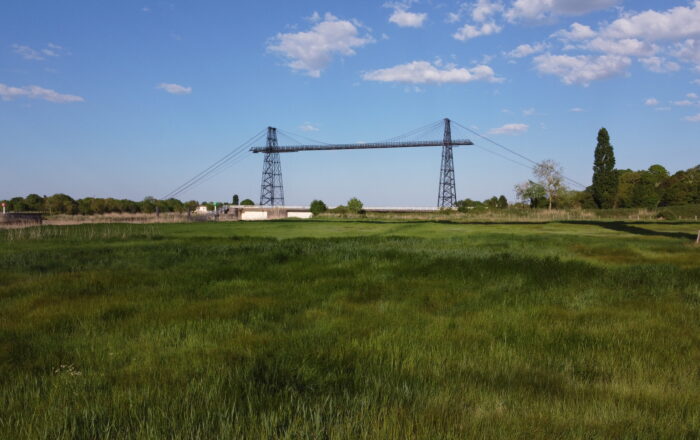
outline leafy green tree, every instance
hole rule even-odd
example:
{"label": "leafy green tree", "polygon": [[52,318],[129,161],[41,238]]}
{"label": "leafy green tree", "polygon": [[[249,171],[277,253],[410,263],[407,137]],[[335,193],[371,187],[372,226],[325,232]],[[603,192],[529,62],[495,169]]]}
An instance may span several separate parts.
{"label": "leafy green tree", "polygon": [[528,181],[515,186],[515,192],[518,199],[525,203],[529,203],[530,207],[533,208],[544,206],[547,200],[546,197],[547,194],[545,189],[541,184],[528,180]]}
{"label": "leafy green tree", "polygon": [[253,206],[256,204],[250,199],[245,199],[239,204],[246,206]]}
{"label": "leafy green tree", "polygon": [[494,196],[489,199],[485,200],[483,203],[487,208],[492,209],[497,209],[498,207],[498,198],[495,196]]}
{"label": "leafy green tree", "polygon": [[239,198],[238,194],[234,194],[232,198],[232,204],[235,205],[239,205]]}
{"label": "leafy green tree", "polygon": [[146,213],[153,213],[155,212],[156,204],[156,200],[155,198],[151,196],[147,196],[140,204],[140,208],[141,212]]}
{"label": "leafy green tree", "polygon": [[30,209],[28,204],[27,204],[25,199],[21,197],[15,197],[10,200],[7,208],[11,211],[18,212],[29,211]]}
{"label": "leafy green tree", "polygon": [[45,209],[44,205],[46,197],[39,196],[38,194],[30,194],[23,200],[26,206],[26,210],[31,211],[41,211]]}
{"label": "leafy green tree", "polygon": [[185,208],[188,212],[192,212],[199,206],[199,202],[198,202],[194,200],[190,200],[190,201],[184,203]]}
{"label": "leafy green tree", "polygon": [[656,184],[656,178],[650,171],[642,171],[640,174],[639,179],[635,184],[632,191],[632,203],[633,207],[640,207],[652,209],[657,207],[661,199]]}
{"label": "leafy green tree", "polygon": [[498,199],[498,202],[497,207],[500,209],[504,209],[508,208],[508,201],[504,195],[500,195]]}
{"label": "leafy green tree", "polygon": [[538,180],[539,185],[544,189],[548,202],[548,209],[551,210],[554,202],[559,197],[560,193],[566,189],[563,183],[563,176],[561,166],[552,160],[546,160],[537,164],[534,169],[534,173]]}
{"label": "leafy green tree", "polygon": [[310,210],[314,216],[315,216],[327,211],[327,206],[323,201],[319,200],[313,200],[310,205]]}
{"label": "leafy green tree", "polygon": [[657,186],[666,179],[670,176],[666,168],[659,164],[655,164],[650,166],[648,170],[655,182]]}
{"label": "leafy green tree", "polygon": [[476,212],[483,211],[488,206],[487,203],[491,200],[488,200],[484,203],[467,198],[467,199],[456,201],[455,205],[458,211],[463,213],[472,212]]}
{"label": "leafy green tree", "polygon": [[347,206],[348,210],[352,213],[358,213],[362,210],[363,206],[363,204],[358,198],[354,197],[347,202]]}
{"label": "leafy green tree", "polygon": [[601,128],[598,133],[597,140],[597,144],[594,155],[593,178],[592,191],[595,202],[599,208],[612,208],[614,204],[618,185],[618,176],[615,170],[615,160],[613,147],[610,143],[609,133],[605,128]]}
{"label": "leafy green tree", "polygon": [[73,215],[78,213],[78,203],[73,199],[69,196],[65,194],[56,194],[49,197],[45,199],[45,206],[50,214],[69,214]]}

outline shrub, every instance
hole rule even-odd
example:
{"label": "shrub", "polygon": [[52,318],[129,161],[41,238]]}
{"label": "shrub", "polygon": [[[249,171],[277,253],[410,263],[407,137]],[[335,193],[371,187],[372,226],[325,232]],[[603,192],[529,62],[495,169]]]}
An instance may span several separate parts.
{"label": "shrub", "polygon": [[245,199],[239,204],[246,206],[253,206],[256,204],[250,199]]}
{"label": "shrub", "polygon": [[343,205],[340,205],[336,207],[329,210],[328,212],[330,212],[336,214],[347,214],[349,211],[347,207]]}
{"label": "shrub", "polygon": [[669,210],[663,210],[659,212],[658,212],[656,216],[657,219],[664,220],[677,220],[678,216],[673,212]]}
{"label": "shrub", "polygon": [[352,213],[358,213],[362,210],[363,206],[363,204],[360,200],[355,197],[352,197],[347,203],[347,209]]}
{"label": "shrub", "polygon": [[327,206],[323,201],[319,200],[313,200],[310,205],[310,210],[314,216],[316,216],[328,210]]}

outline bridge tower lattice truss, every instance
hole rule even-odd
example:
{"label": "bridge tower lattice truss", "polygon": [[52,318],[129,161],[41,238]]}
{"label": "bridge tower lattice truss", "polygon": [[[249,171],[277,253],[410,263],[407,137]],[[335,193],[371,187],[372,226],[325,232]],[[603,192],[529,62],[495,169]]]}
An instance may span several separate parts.
{"label": "bridge tower lattice truss", "polygon": [[282,179],[281,165],[279,152],[272,151],[278,147],[276,127],[268,127],[267,132],[267,141],[266,145],[269,150],[265,152],[263,166],[260,201],[260,205],[265,206],[284,206],[284,193]]}
{"label": "bridge tower lattice truss", "polygon": [[451,132],[451,125],[450,120],[446,118],[444,121],[444,131],[442,153],[442,160],[441,164],[438,200],[437,204],[438,208],[453,208],[456,204],[456,189]]}

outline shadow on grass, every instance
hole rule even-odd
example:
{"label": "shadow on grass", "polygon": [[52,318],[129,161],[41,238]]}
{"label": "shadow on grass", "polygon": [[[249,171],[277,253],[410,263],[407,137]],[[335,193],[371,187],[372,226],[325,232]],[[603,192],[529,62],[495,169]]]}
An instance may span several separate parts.
{"label": "shadow on grass", "polygon": [[[640,225],[649,224],[653,225],[659,223],[649,222],[633,222],[633,223],[617,221],[606,222],[598,221],[569,221],[564,223],[590,225],[594,225],[620,232],[625,232],[637,235],[648,236],[660,236],[672,238],[691,240],[695,240],[696,236],[692,233],[676,232],[655,231],[636,226],[634,225]],[[681,222],[664,222],[664,224],[686,224]]]}
{"label": "shadow on grass", "polygon": [[606,229],[638,235],[647,236],[659,236],[678,239],[689,240],[696,240],[696,235],[691,233],[679,232],[670,232],[649,230],[635,225],[685,225],[694,223],[696,222],[653,222],[637,221],[633,222],[613,221],[575,220],[535,221],[463,221],[441,220],[416,220],[394,221],[359,219],[350,219],[312,219],[302,220],[306,222],[329,223],[351,223],[388,224],[425,224],[430,223],[437,224],[460,225],[532,225],[565,224],[577,225],[598,226]]}

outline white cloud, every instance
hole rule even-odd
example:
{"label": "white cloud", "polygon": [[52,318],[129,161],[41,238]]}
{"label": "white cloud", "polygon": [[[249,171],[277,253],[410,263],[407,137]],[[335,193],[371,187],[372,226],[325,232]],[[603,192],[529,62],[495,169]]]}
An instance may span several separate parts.
{"label": "white cloud", "polygon": [[306,132],[310,132],[319,131],[319,128],[316,126],[308,122],[306,122],[300,126],[299,129]]}
{"label": "white cloud", "polygon": [[58,57],[66,54],[67,52],[64,48],[53,43],[48,43],[44,49],[37,49],[24,45],[14,44],[12,46],[14,52],[27,60],[35,60],[37,61],[44,60],[48,57]]}
{"label": "white cloud", "polygon": [[483,22],[487,20],[492,16],[497,13],[501,12],[505,9],[503,5],[500,1],[484,0],[478,0],[473,4],[473,8],[471,12],[471,15],[474,21],[479,22]]}
{"label": "white cloud", "polygon": [[526,57],[533,54],[541,52],[546,49],[547,46],[543,43],[537,43],[533,45],[527,44],[522,44],[517,47],[513,50],[507,53],[506,56],[513,58],[521,58]]}
{"label": "white cloud", "polygon": [[543,20],[558,16],[569,16],[582,15],[597,10],[609,8],[618,4],[621,0],[515,0],[511,8],[506,11],[505,16],[509,21],[528,20]]}
{"label": "white cloud", "polygon": [[62,46],[51,43],[48,43],[46,48],[42,49],[41,51],[44,55],[52,57],[58,57],[66,53],[65,49]]}
{"label": "white cloud", "polygon": [[675,106],[684,107],[695,105],[694,104],[692,101],[688,100],[681,100],[679,101],[674,101],[671,103]]}
{"label": "white cloud", "polygon": [[509,124],[506,124],[500,127],[492,129],[488,132],[491,134],[498,134],[513,135],[525,133],[529,128],[528,124],[518,123],[513,123]]}
{"label": "white cloud", "polygon": [[646,56],[648,57],[654,55],[659,49],[657,46],[635,39],[630,38],[626,39],[613,40],[601,38],[596,38],[586,43],[581,47],[589,50],[601,52],[608,54],[631,56]]}
{"label": "white cloud", "polygon": [[38,51],[28,46],[15,44],[12,46],[14,52],[19,55],[24,59],[29,60],[44,60],[45,58],[40,51]]}
{"label": "white cloud", "polygon": [[393,12],[389,19],[389,22],[394,23],[401,27],[412,27],[417,28],[422,27],[423,23],[427,18],[427,13],[416,13],[408,11],[400,7],[396,7]]}
{"label": "white cloud", "polygon": [[649,70],[656,73],[663,73],[674,72],[680,70],[680,65],[672,61],[668,61],[662,57],[648,57],[639,59],[640,62]]}
{"label": "white cloud", "polygon": [[577,113],[581,112],[585,112],[586,111],[582,108],[578,107],[574,107],[569,110],[571,112]]}
{"label": "white cloud", "polygon": [[476,37],[494,34],[498,33],[503,29],[494,22],[490,22],[488,23],[483,23],[480,27],[472,25],[465,25],[453,34],[453,38],[461,41],[465,41]]}
{"label": "white cloud", "polygon": [[62,94],[50,89],[43,88],[35,85],[20,87],[12,87],[0,83],[0,99],[4,101],[9,101],[20,97],[24,97],[32,99],[40,99],[56,103],[62,103],[83,102],[84,98],[74,95]]}
{"label": "white cloud", "polygon": [[535,114],[536,110],[535,108],[529,108],[523,110],[523,115],[527,116],[531,116]]}
{"label": "white cloud", "polygon": [[583,40],[590,39],[596,36],[596,32],[591,29],[591,27],[576,22],[570,25],[570,30],[563,30],[558,31],[551,35],[553,37],[568,41],[578,41]]}
{"label": "white cloud", "polygon": [[645,105],[648,106],[656,106],[660,103],[659,102],[656,98],[649,98],[645,100]]}
{"label": "white cloud", "polygon": [[693,122],[700,122],[700,113],[697,114],[692,116],[688,116],[684,118],[686,121]]}
{"label": "white cloud", "polygon": [[696,71],[700,66],[700,40],[688,39],[680,43],[676,43],[672,51],[672,55],[684,61],[685,61],[697,64]]}
{"label": "white cloud", "polygon": [[614,38],[640,38],[651,41],[667,39],[676,39],[700,36],[700,0],[694,0],[691,7],[680,6],[672,8],[664,12],[649,10],[636,14],[627,15],[614,21],[602,31],[605,35]]}
{"label": "white cloud", "polygon": [[388,68],[368,72],[363,75],[363,80],[386,82],[399,82],[415,84],[432,83],[436,84],[449,83],[466,83],[474,81],[501,82],[502,78],[496,77],[492,68],[485,65],[480,65],[470,68],[459,68],[453,65],[448,65],[442,68],[426,61],[413,61],[413,62]]}
{"label": "white cloud", "polygon": [[687,96],[686,97],[690,99],[698,99],[699,96],[695,93],[689,93],[685,95]]}
{"label": "white cloud", "polygon": [[360,36],[356,24],[350,21],[339,19],[331,14],[327,13],[322,21],[314,25],[311,30],[305,32],[289,33],[279,33],[267,47],[269,51],[281,54],[289,60],[288,66],[297,71],[305,71],[310,77],[320,77],[322,71],[332,60],[335,54],[350,56],[355,54],[355,48],[361,47],[374,41],[371,36]]}
{"label": "white cloud", "polygon": [[448,23],[453,23],[457,22],[461,19],[461,15],[458,13],[449,12],[446,19],[444,20]]}
{"label": "white cloud", "polygon": [[691,83],[696,85],[700,85],[700,79],[696,79],[692,81],[691,82]]}
{"label": "white cloud", "polygon": [[540,73],[554,75],[560,77],[562,82],[569,85],[576,84],[587,86],[594,81],[609,78],[615,76],[624,74],[631,63],[631,59],[627,57],[612,55],[604,55],[596,57],[585,55],[574,56],[562,55],[554,55],[547,53],[534,58],[535,67]]}
{"label": "white cloud", "polygon": [[305,17],[305,19],[311,22],[315,23],[321,20],[321,18],[320,14],[316,11],[314,11],[309,17]]}
{"label": "white cloud", "polygon": [[158,89],[161,89],[171,94],[189,94],[192,92],[192,88],[172,83],[162,83],[157,86]]}

